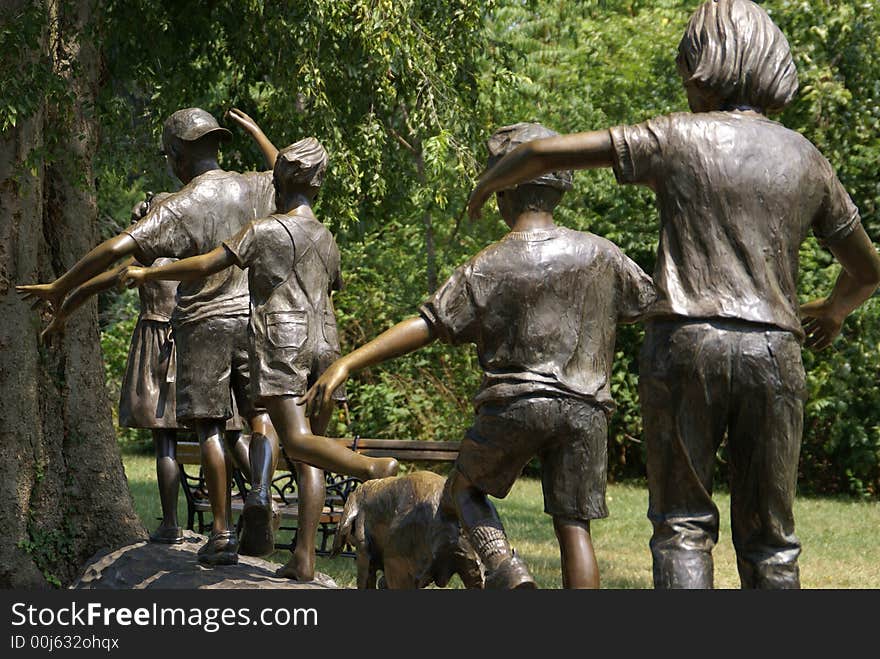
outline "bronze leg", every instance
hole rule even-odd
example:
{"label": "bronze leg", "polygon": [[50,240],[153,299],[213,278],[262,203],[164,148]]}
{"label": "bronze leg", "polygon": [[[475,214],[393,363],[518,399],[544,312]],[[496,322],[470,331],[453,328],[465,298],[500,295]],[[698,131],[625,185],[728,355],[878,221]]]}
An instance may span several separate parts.
{"label": "bronze leg", "polygon": [[161,527],[168,528],[178,527],[177,505],[180,482],[179,470],[176,461],[176,431],[167,429],[157,429],[152,431],[156,460],[156,471],[162,515]]}
{"label": "bronze leg", "polygon": [[554,529],[559,543],[562,568],[563,588],[570,589],[599,589],[599,571],[592,544],[589,522],[559,517],[553,517]]}

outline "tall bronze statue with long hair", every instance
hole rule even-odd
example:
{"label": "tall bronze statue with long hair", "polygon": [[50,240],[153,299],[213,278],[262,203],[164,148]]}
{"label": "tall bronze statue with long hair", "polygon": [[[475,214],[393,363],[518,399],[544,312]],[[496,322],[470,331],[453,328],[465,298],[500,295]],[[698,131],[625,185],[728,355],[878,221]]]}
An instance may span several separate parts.
{"label": "tall bronze statue with long hair", "polygon": [[[640,362],[640,390],[646,443],[655,587],[707,588],[713,585],[712,549],[718,538],[719,514],[711,495],[716,451],[726,435],[730,454],[732,534],[743,588],[798,588],[800,548],[792,512],[802,431],[805,380],[799,343],[822,349],[838,335],[845,317],[869,297],[880,282],[880,260],[860,222],[858,212],[826,159],[802,136],[767,117],[791,103],[797,89],[797,75],[786,38],[762,8],[749,0],[710,0],[696,10],[681,41],[677,61],[692,112],[658,117],[637,125],[556,137],[525,144],[505,157],[480,178],[468,204],[474,218],[490,194],[547,172],[564,168],[611,167],[620,183],[644,185],[655,191],[660,213],[660,235],[654,279],[660,296],[651,312]],[[810,230],[826,245],[844,268],[828,297],[797,307],[798,247]]]}

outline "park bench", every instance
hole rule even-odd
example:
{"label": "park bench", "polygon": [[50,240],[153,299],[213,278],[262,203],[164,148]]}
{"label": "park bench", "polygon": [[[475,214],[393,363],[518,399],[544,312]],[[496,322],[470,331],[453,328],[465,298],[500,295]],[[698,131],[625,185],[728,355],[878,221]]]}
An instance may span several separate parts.
{"label": "park bench", "polygon": [[[403,464],[422,463],[453,463],[457,456],[459,447],[458,441],[425,441],[411,440],[334,438],[333,440],[369,457],[393,457]],[[199,443],[195,441],[179,441],[177,445],[177,460],[181,478],[181,484],[187,504],[187,529],[208,533],[211,527],[211,510],[201,464]],[[272,495],[281,518],[279,531],[290,532],[290,540],[284,543],[277,535],[276,549],[287,549],[292,551],[295,546],[298,527],[298,499],[296,481],[291,463],[283,451],[272,482]],[[345,501],[360,481],[350,476],[325,472],[326,488],[325,504],[319,521],[317,554],[328,556]],[[240,514],[247,494],[248,484],[242,473],[233,469],[233,516]]]}

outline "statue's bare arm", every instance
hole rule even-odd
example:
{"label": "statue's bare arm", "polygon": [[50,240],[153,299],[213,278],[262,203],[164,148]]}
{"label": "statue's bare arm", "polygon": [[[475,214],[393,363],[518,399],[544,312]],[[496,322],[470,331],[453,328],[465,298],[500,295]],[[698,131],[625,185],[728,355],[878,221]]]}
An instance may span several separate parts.
{"label": "statue's bare arm", "polygon": [[260,148],[264,155],[268,168],[273,169],[277,158],[278,150],[265,134],[256,122],[247,114],[236,108],[232,108],[227,113],[227,118],[235,122],[253,138]]}
{"label": "statue's bare arm", "polygon": [[570,169],[586,169],[612,166],[613,146],[609,130],[602,130],[564,135],[531,141],[521,145],[509,153],[482,175],[470,196],[468,204],[468,212],[471,218],[479,217],[481,208],[492,194],[549,172]]}
{"label": "statue's bare arm", "polygon": [[125,269],[121,276],[121,283],[130,288],[138,287],[147,281],[159,280],[185,281],[203,278],[237,264],[231,252],[222,245],[207,253],[183,259],[160,266],[146,268],[144,267],[131,266]]}
{"label": "statue's bare arm", "polygon": [[138,246],[133,238],[125,232],[101,243],[90,251],[71,268],[52,283],[16,286],[16,290],[28,301],[33,301],[34,306],[44,301],[49,303],[53,314],[59,310],[64,299],[68,292],[102,273],[115,262],[132,254]]}
{"label": "statue's bare arm", "polygon": [[833,255],[841,264],[843,269],[828,297],[809,302],[801,306],[800,311],[806,335],[806,345],[820,350],[829,346],[841,331],[845,318],[872,295],[880,283],[880,257],[863,227],[859,225],[849,236],[828,246]]}
{"label": "statue's bare arm", "polygon": [[332,394],[352,373],[414,351],[431,343],[434,339],[432,329],[425,319],[419,316],[400,322],[374,339],[334,362],[319,378],[300,400],[299,404],[307,406],[306,411],[309,416],[333,404]]}
{"label": "statue's bare arm", "polygon": [[134,263],[134,258],[129,258],[123,263],[92,278],[77,288],[65,298],[63,302],[56,312],[51,322],[41,333],[41,339],[45,344],[51,335],[63,333],[68,318],[91,297],[105,291],[116,287],[120,281],[120,276],[125,269]]}

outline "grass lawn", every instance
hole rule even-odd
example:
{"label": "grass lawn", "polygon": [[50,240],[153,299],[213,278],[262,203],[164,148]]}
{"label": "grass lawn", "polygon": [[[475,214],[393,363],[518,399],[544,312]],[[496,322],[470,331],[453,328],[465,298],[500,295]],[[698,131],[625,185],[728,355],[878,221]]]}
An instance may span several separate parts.
{"label": "grass lawn", "polygon": [[[799,561],[803,588],[880,588],[880,503],[831,498],[802,498],[797,499],[795,510],[798,534],[804,548]],[[650,525],[646,517],[647,489],[641,484],[611,484],[608,490],[609,518],[595,522],[592,529],[603,588],[651,588],[651,559],[648,547]],[[524,558],[541,588],[561,588],[558,550],[550,519],[543,511],[540,481],[521,478],[507,498],[496,503],[512,544]],[[153,529],[160,514],[153,459],[143,455],[124,455],[125,467],[136,508],[148,529]],[[729,530],[729,495],[719,492],[715,498],[721,512],[722,527],[718,544],[714,551],[716,588],[738,588],[739,584]],[[332,576],[341,587],[353,587],[355,582],[354,561],[346,558],[330,559],[318,558],[318,570]],[[269,560],[286,562],[288,552],[276,552]],[[179,508],[180,520],[185,523],[185,502],[181,494]]]}

